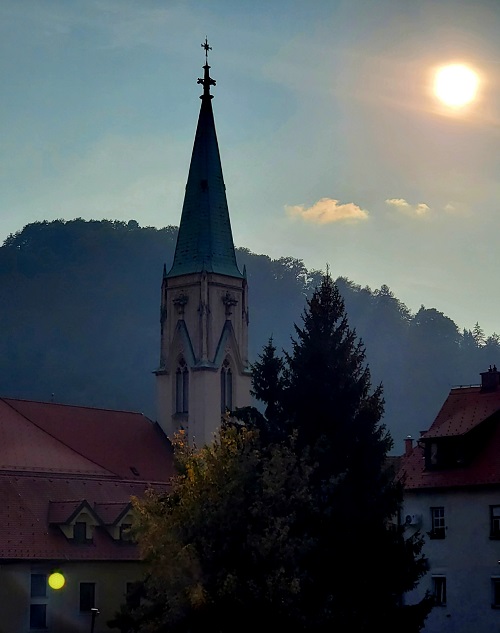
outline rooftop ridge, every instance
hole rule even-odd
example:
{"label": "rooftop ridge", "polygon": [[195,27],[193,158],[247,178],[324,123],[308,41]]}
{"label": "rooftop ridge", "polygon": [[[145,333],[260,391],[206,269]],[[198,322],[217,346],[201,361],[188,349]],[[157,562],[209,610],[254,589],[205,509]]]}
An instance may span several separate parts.
{"label": "rooftop ridge", "polygon": [[[0,478],[23,478],[50,479],[86,480],[96,482],[102,481],[103,483],[124,486],[131,484],[135,487],[140,485],[153,486],[163,486],[170,485],[170,481],[138,478],[132,479],[125,479],[118,475],[112,474],[108,477],[102,475],[82,473],[77,473],[58,471],[53,472],[39,471],[21,471],[9,469],[4,470],[0,469]],[[64,502],[70,502],[76,500],[69,499]],[[104,502],[108,504],[113,502]]]}
{"label": "rooftop ridge", "polygon": [[42,400],[34,400],[26,398],[17,398],[6,396],[0,396],[0,401],[4,401],[9,406],[11,406],[9,402],[21,402],[53,406],[56,407],[63,407],[77,409],[84,409],[92,411],[98,411],[123,413],[138,415],[142,416],[152,422],[144,413],[137,411],[123,409],[116,409],[86,405],[69,404]]}

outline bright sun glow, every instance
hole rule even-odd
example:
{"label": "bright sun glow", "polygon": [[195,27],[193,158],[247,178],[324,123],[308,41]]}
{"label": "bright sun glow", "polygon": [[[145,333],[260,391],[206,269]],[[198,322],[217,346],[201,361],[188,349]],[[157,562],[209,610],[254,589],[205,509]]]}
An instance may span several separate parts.
{"label": "bright sun glow", "polygon": [[476,72],[464,65],[460,64],[454,64],[443,67],[436,73],[434,85],[434,91],[436,96],[447,106],[459,108],[469,103],[475,98],[479,82],[479,78]]}

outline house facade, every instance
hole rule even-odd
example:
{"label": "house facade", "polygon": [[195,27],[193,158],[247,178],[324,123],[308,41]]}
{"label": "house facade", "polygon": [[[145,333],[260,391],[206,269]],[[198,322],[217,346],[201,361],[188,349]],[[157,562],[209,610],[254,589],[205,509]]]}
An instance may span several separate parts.
{"label": "house facade", "polygon": [[137,546],[131,539],[130,529],[133,519],[131,496],[143,496],[147,488],[165,490],[173,473],[172,446],[159,427],[141,414],[3,398],[0,404],[0,632],[7,633],[47,630],[53,633],[77,633],[90,631],[92,616],[96,633],[109,630],[106,623],[122,603],[133,598],[133,586],[143,575]]}
{"label": "house facade", "polygon": [[434,595],[435,606],[426,621],[424,633],[489,633],[500,629],[500,374],[495,366],[481,374],[481,384],[452,389],[429,430],[423,433],[415,445],[411,438],[406,439],[406,449],[401,461],[401,472],[404,478],[405,490],[402,518],[408,535],[418,532],[425,537],[424,553],[428,559],[429,570],[415,591],[406,596],[407,603],[412,603],[427,591]]}

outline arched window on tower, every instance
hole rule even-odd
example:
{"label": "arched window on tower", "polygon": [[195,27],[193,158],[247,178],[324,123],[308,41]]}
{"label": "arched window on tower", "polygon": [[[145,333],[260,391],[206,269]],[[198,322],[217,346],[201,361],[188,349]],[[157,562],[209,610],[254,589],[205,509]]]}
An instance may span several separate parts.
{"label": "arched window on tower", "polygon": [[221,410],[224,414],[227,410],[232,411],[233,407],[233,387],[231,367],[228,358],[223,363],[220,376],[221,384]]}
{"label": "arched window on tower", "polygon": [[189,391],[189,371],[184,359],[180,359],[176,372],[176,413],[188,413]]}

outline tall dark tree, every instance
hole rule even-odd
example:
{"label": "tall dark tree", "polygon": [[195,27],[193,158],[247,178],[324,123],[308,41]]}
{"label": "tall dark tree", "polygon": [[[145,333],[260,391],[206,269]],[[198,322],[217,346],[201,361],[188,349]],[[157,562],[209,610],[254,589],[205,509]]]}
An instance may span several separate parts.
{"label": "tall dark tree", "polygon": [[[401,600],[403,593],[413,588],[425,571],[425,562],[421,555],[422,540],[404,538],[404,528],[393,522],[402,501],[402,484],[396,481],[387,459],[393,442],[381,421],[383,410],[382,386],[371,389],[370,371],[365,362],[365,351],[354,330],[350,328],[341,295],[330,277],[326,275],[307,303],[302,327],[297,327],[291,353],[286,354],[278,391],[282,393],[282,406],[277,422],[297,435],[296,447],[315,465],[312,477],[310,512],[304,520],[308,535],[318,546],[307,556],[310,580],[304,605],[309,623],[318,631],[334,624],[342,630],[366,631],[381,627],[386,631],[398,631],[402,625],[408,631],[419,631],[429,607],[427,600],[418,607],[402,607]],[[259,391],[269,409],[266,395],[276,393],[270,385],[265,390],[261,385]],[[276,360],[272,358],[271,366],[276,366]]]}

